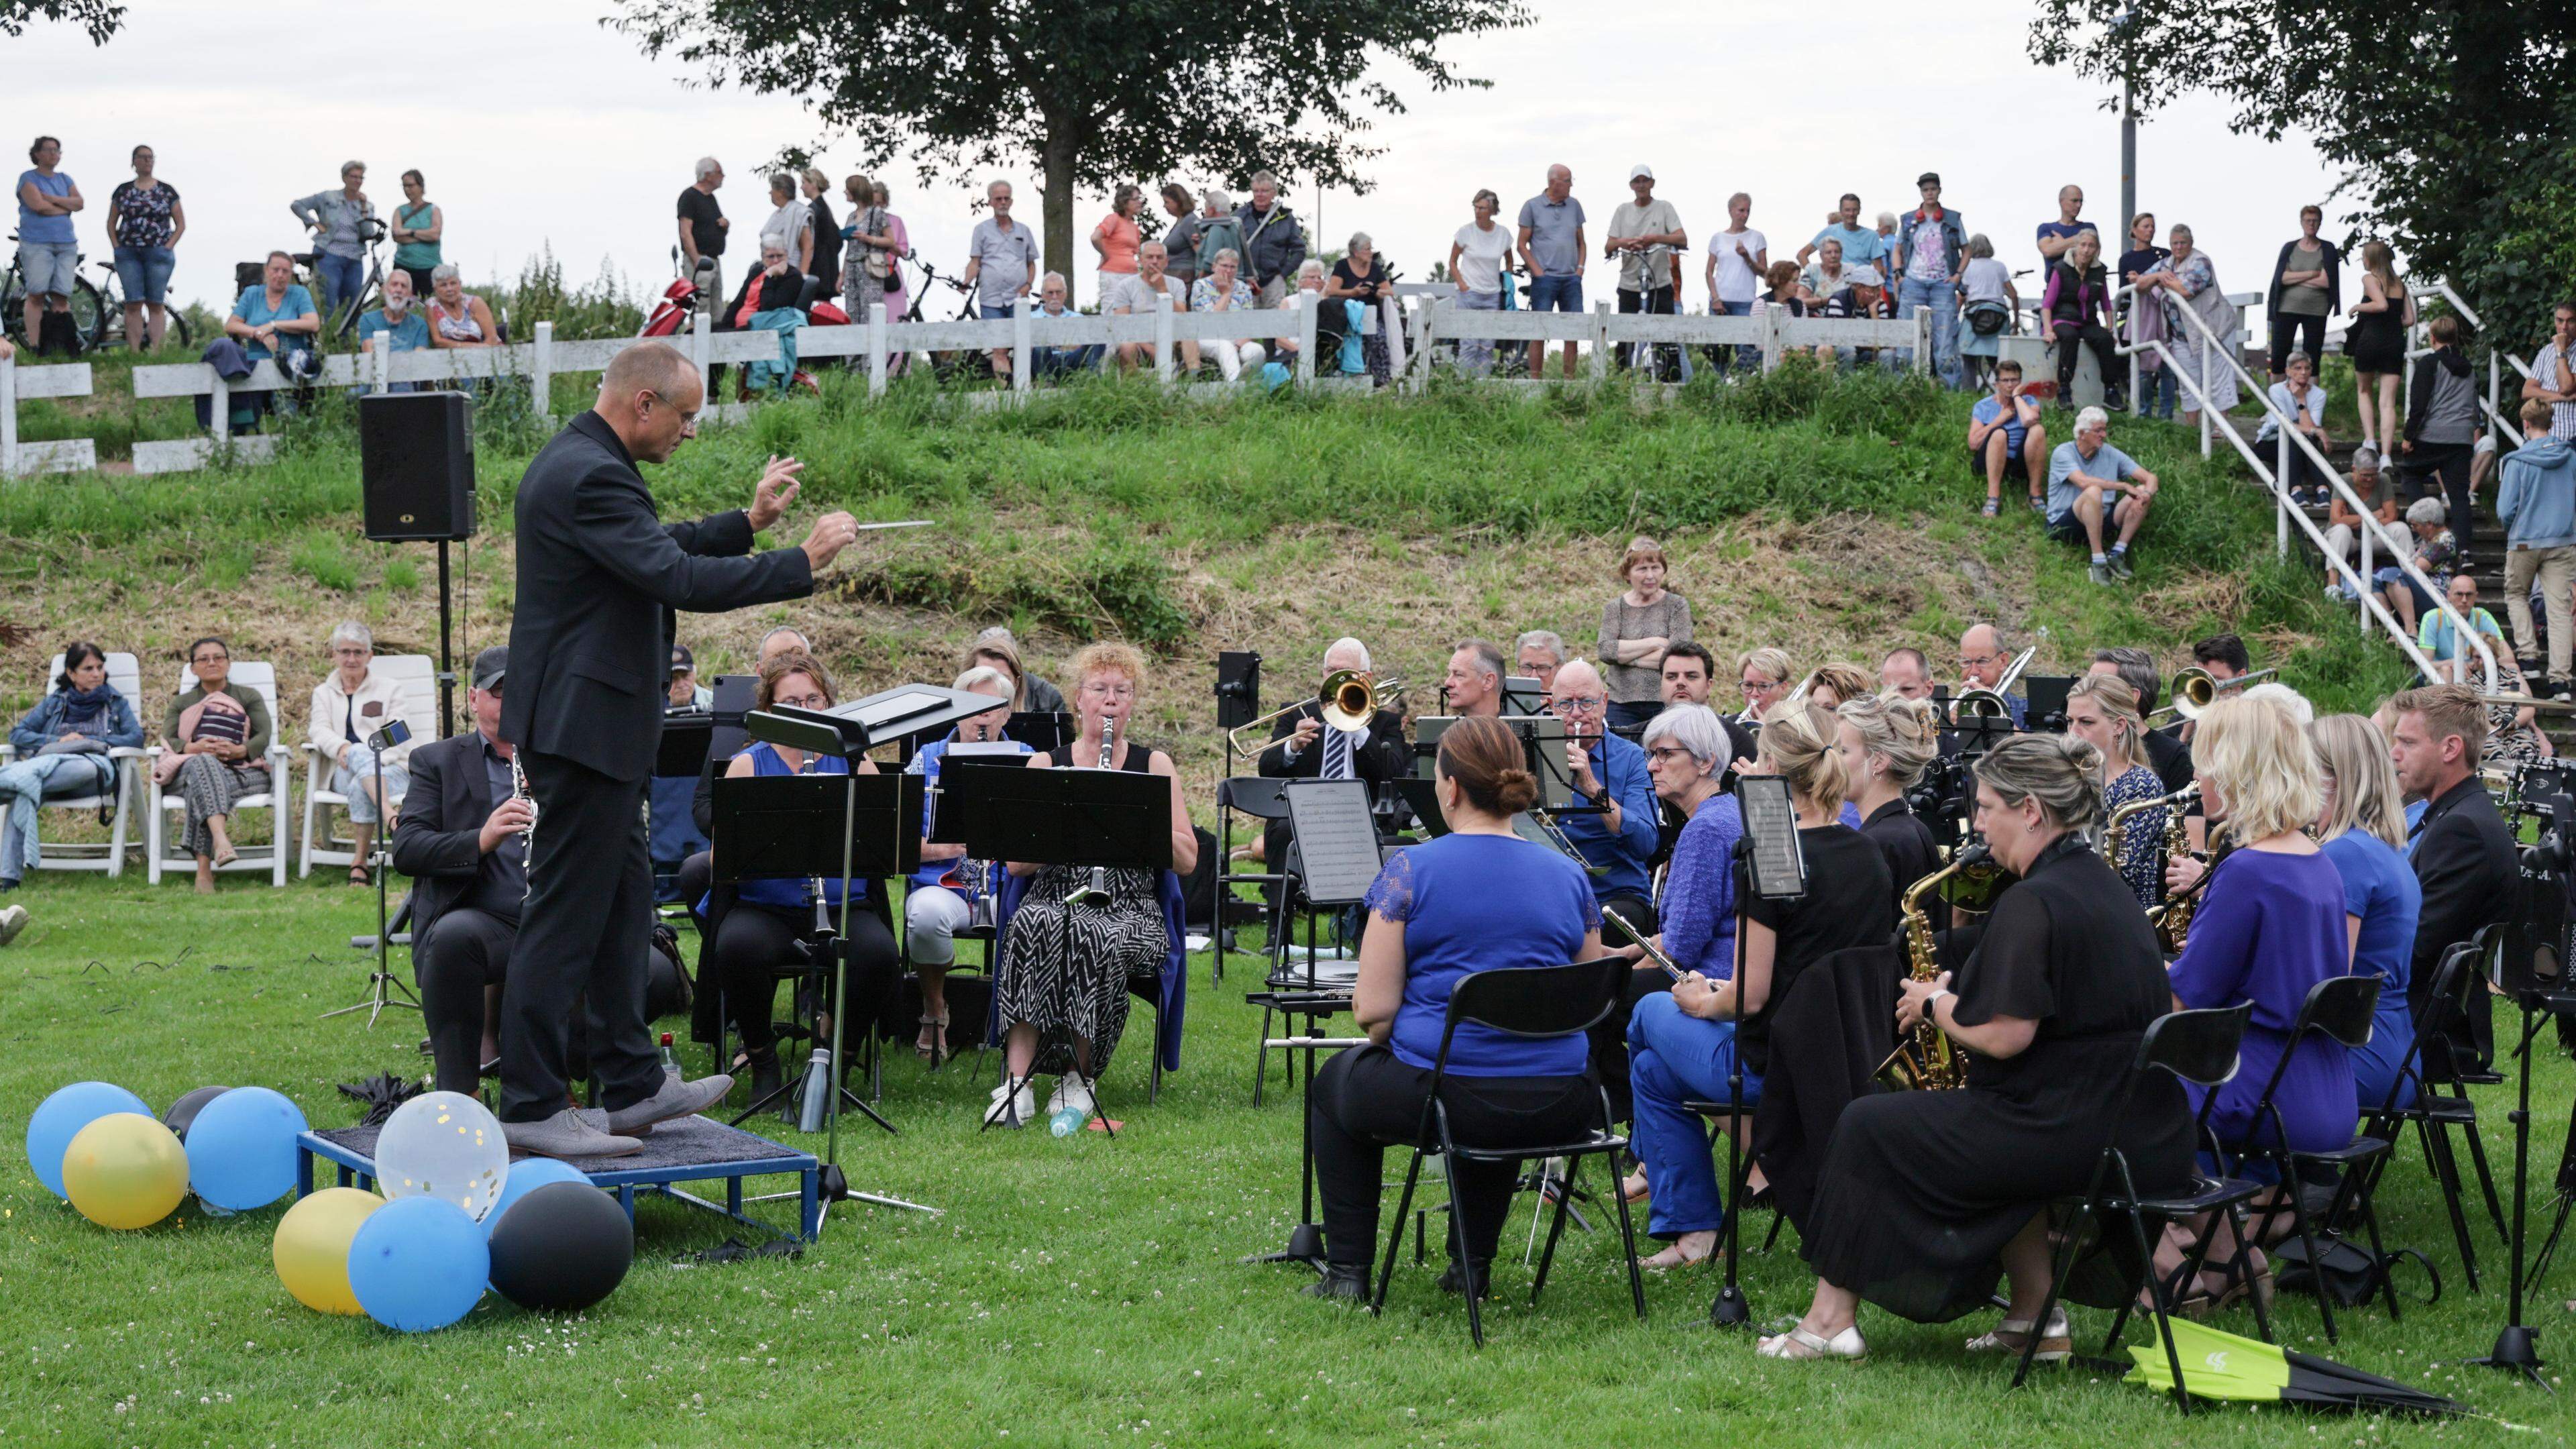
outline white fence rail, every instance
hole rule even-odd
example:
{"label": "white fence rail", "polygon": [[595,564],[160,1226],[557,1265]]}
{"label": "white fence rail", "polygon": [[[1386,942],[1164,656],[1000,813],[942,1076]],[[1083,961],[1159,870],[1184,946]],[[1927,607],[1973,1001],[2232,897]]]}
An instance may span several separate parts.
{"label": "white fence rail", "polygon": [[86,438],[22,443],[19,436],[18,404],[23,401],[89,396],[92,391],[92,368],[86,363],[21,367],[12,357],[0,360],[0,479],[45,472],[81,472],[96,467],[94,441]]}

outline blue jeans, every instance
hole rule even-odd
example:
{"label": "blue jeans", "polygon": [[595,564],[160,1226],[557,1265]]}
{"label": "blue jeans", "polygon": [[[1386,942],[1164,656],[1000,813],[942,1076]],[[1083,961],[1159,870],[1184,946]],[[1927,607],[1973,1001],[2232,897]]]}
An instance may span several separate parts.
{"label": "blue jeans", "polygon": [[2170,421],[2174,418],[2179,396],[2178,382],[2172,368],[2160,367],[2142,367],[2140,377],[2141,397],[2131,400],[2138,416]]}
{"label": "blue jeans", "polygon": [[[1717,349],[1713,362],[1722,368],[1729,365],[1729,353],[1733,370],[1748,372],[1755,370],[1760,365],[1761,355],[1759,348],[1739,345],[1727,345]],[[1712,315],[1727,316],[1750,316],[1754,305],[1752,301],[1721,301],[1714,307]]]}
{"label": "blue jeans", "polygon": [[323,292],[320,307],[326,321],[344,304],[354,304],[365,283],[366,268],[364,257],[343,257],[326,252],[316,254],[315,271]]}
{"label": "blue jeans", "polygon": [[1530,310],[1536,312],[1555,311],[1580,313],[1584,310],[1582,277],[1579,273],[1543,274],[1530,281]]}
{"label": "blue jeans", "polygon": [[[345,797],[347,814],[354,824],[374,824],[380,814],[367,791],[367,783],[377,779],[377,759],[366,744],[356,743],[350,745],[330,776],[328,789]],[[407,763],[388,759],[381,764],[382,791],[388,801],[398,801],[409,792],[410,782]]]}
{"label": "blue jeans", "polygon": [[5,813],[5,824],[0,824],[0,880],[18,880],[38,863],[37,808],[43,800],[85,797],[101,793],[99,768],[106,763],[104,757],[80,753],[30,756],[0,767],[0,813]]}
{"label": "blue jeans", "polygon": [[[1460,372],[1472,377],[1483,378],[1491,372],[1496,344],[1492,339],[1462,335],[1459,340],[1458,367]],[[1501,311],[1502,298],[1500,292],[1475,292],[1462,289],[1456,294],[1456,304],[1461,310]]]}
{"label": "blue jeans", "polygon": [[[1726,1101],[1736,1048],[1736,1023],[1706,1021],[1685,1014],[1669,993],[1657,992],[1638,1002],[1628,1025],[1635,1150],[1645,1163],[1653,1196],[1648,1231],[1659,1238],[1723,1228],[1725,1207],[1723,1190],[1701,1117],[1680,1107],[1684,1100]],[[1760,1101],[1760,1078],[1746,1073],[1741,1104],[1750,1109]]]}
{"label": "blue jeans", "polygon": [[1944,386],[1954,388],[1961,386],[1962,375],[1956,337],[1958,303],[1955,288],[1947,280],[1928,282],[1908,276],[1900,280],[1898,316],[1910,319],[1919,309],[1929,306],[1932,310],[1933,372]]}
{"label": "blue jeans", "polygon": [[31,298],[41,295],[68,296],[73,290],[77,275],[78,247],[75,243],[20,242],[19,258],[26,295]]}
{"label": "blue jeans", "polygon": [[175,258],[173,250],[167,246],[147,247],[131,247],[119,245],[113,249],[113,260],[123,298],[128,304],[145,303],[160,305],[165,303],[167,284],[174,267]]}

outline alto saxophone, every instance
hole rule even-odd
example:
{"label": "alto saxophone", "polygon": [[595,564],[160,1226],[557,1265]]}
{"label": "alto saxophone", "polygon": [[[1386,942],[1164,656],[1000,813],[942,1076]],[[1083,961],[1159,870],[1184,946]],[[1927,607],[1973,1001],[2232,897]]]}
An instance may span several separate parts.
{"label": "alto saxophone", "polygon": [[[2227,827],[2222,823],[2212,832],[2212,847],[2206,868],[2200,878],[2185,890],[2175,893],[2163,904],[2147,913],[2158,931],[2160,949],[2178,956],[2186,947],[2190,926],[2199,900],[2206,891],[2217,867],[2233,848],[2233,840],[2227,837]],[[2184,849],[2183,817],[2177,812],[2165,832],[2169,858]]]}
{"label": "alto saxophone", "polygon": [[[1949,1090],[1965,1086],[1965,1061],[1954,1043],[1927,1011],[1909,1037],[1877,1067],[1876,1075],[1881,1084],[1893,1090]],[[1903,921],[1912,980],[1923,982],[1936,981],[1940,973],[1933,934],[1924,900],[1933,888],[1955,873],[1974,879],[1990,877],[1994,870],[1987,848],[1980,842],[1963,847],[1948,865],[1912,884],[1903,897]]]}
{"label": "alto saxophone", "polygon": [[2161,881],[2164,860],[2170,857],[2182,835],[2177,830],[2184,820],[2183,809],[2197,794],[2198,786],[2193,784],[2159,796],[2133,801],[2118,807],[2110,814],[2104,828],[2100,854],[2117,872],[2121,867],[2121,854],[2126,831],[2133,817],[2148,810],[2162,807],[2169,810],[2156,876]]}

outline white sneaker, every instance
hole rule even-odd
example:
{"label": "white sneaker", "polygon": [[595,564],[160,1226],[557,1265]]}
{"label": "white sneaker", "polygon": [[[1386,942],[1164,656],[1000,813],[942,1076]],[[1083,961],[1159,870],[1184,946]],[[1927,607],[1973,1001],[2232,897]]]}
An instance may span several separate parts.
{"label": "white sneaker", "polygon": [[1036,1117],[1036,1101],[1033,1087],[1023,1080],[1013,1092],[1009,1083],[996,1087],[991,1094],[990,1103],[983,1119],[986,1125],[999,1125],[1016,1128],[1029,1125]]}
{"label": "white sneaker", "polygon": [[16,937],[28,923],[30,918],[27,906],[14,904],[0,910],[0,945],[5,945]]}
{"label": "white sneaker", "polygon": [[1060,1078],[1049,1099],[1048,1112],[1049,1117],[1070,1109],[1087,1118],[1096,1112],[1096,1102],[1089,1084],[1076,1074],[1069,1073]]}

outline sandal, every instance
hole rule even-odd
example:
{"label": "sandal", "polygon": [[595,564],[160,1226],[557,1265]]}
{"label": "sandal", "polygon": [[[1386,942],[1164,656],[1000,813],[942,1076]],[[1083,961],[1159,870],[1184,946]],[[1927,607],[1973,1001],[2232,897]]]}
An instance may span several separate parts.
{"label": "sandal", "polygon": [[1759,1340],[1756,1353],[1766,1358],[1801,1360],[1835,1360],[1853,1363],[1865,1361],[1867,1354],[1866,1344],[1854,1325],[1847,1327],[1828,1339],[1800,1327],[1775,1337]]}
{"label": "sandal", "polygon": [[1994,498],[1987,498],[1982,505],[1982,516],[1986,518],[1995,518],[1999,516],[2000,507],[1999,500]]}
{"label": "sandal", "polygon": [[936,1016],[925,1014],[918,1019],[922,1030],[914,1046],[917,1057],[935,1066],[946,1056],[946,1036],[951,1017],[943,1013]]}
{"label": "sandal", "polygon": [[1716,1244],[1713,1240],[1708,1248],[1695,1256],[1688,1253],[1679,1239],[1651,1257],[1639,1261],[1639,1269],[1659,1274],[1695,1266],[1712,1260],[1719,1254]]}
{"label": "sandal", "polygon": [[212,864],[219,869],[229,866],[239,859],[239,851],[234,847],[228,845],[212,857]]}
{"label": "sandal", "polygon": [[1642,1169],[1623,1179],[1620,1185],[1620,1197],[1631,1206],[1650,1202],[1651,1194],[1649,1181]]}
{"label": "sandal", "polygon": [[354,864],[349,867],[348,880],[351,885],[366,886],[372,883],[367,867],[361,864]]}
{"label": "sandal", "polygon": [[[1993,1330],[1968,1341],[1964,1347],[1968,1353],[2007,1353],[2018,1356],[2027,1348],[2034,1324],[2027,1320],[2006,1319],[1999,1322]],[[2070,1325],[2062,1308],[2052,1308],[2046,1329],[2040,1333],[2038,1349],[2033,1356],[2035,1362],[2058,1363],[2071,1357],[2073,1345]]]}

